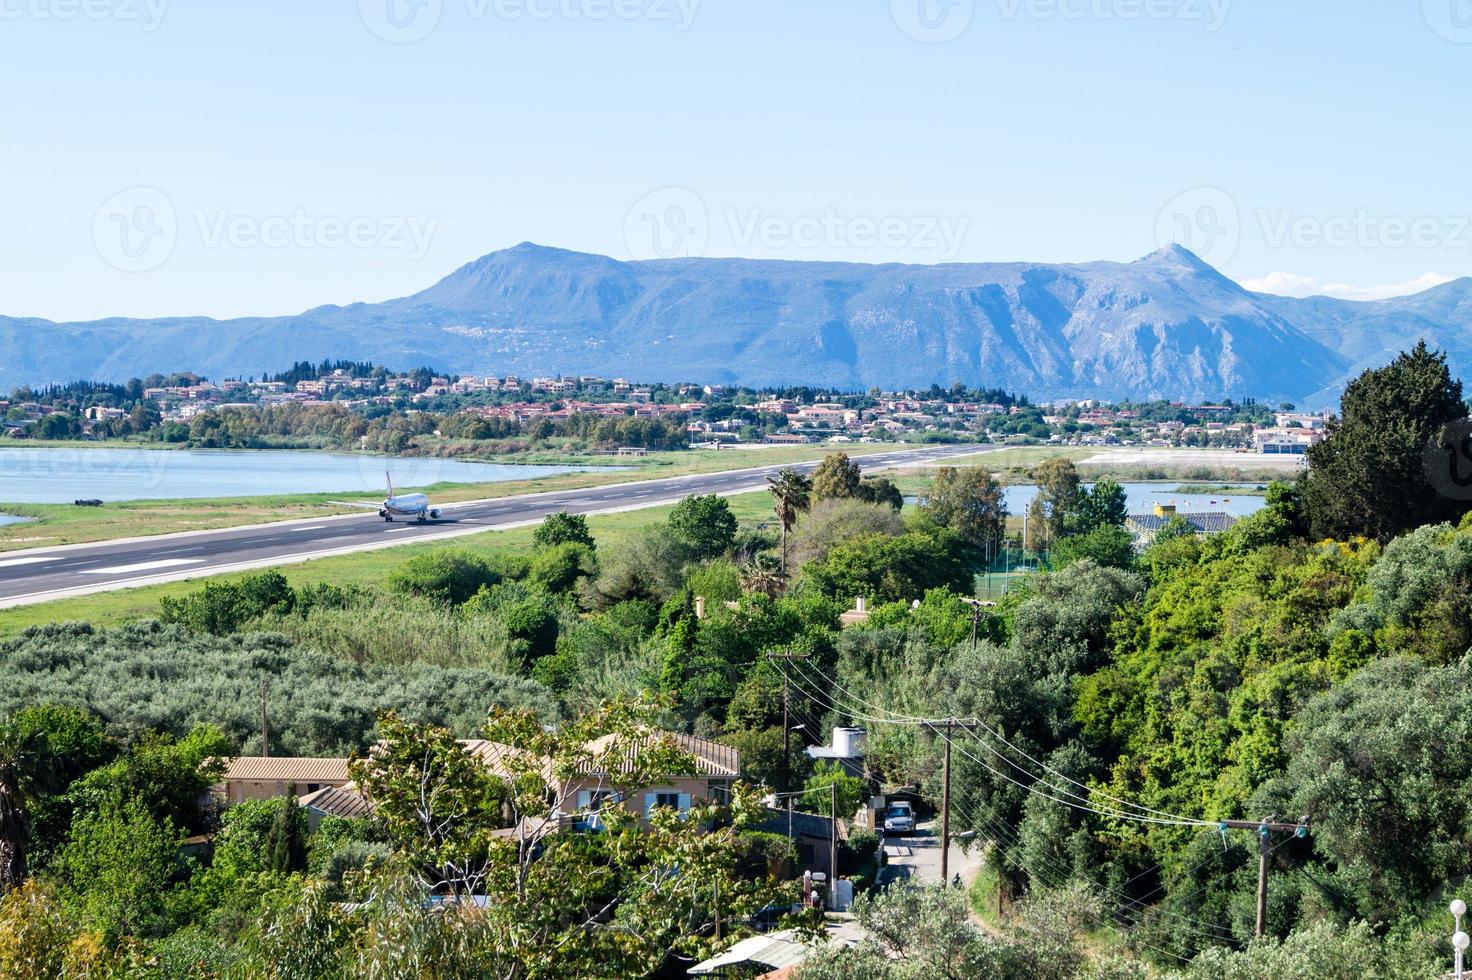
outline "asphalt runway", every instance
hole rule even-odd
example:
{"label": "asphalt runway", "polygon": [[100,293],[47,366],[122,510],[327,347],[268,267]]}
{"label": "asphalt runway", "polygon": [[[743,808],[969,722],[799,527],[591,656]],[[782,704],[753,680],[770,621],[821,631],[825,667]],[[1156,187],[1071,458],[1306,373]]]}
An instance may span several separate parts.
{"label": "asphalt runway", "polygon": [[[0,608],[138,586],[272,566],[429,540],[443,541],[466,535],[533,524],[554,512],[592,514],[641,509],[673,503],[690,494],[736,494],[766,488],[767,477],[788,466],[809,473],[817,461],[667,478],[444,505],[441,520],[422,523],[400,520],[387,524],[374,512],[85,544],[0,553]],[[973,445],[952,445],[893,451],[855,458],[863,468],[870,471],[985,451]]]}

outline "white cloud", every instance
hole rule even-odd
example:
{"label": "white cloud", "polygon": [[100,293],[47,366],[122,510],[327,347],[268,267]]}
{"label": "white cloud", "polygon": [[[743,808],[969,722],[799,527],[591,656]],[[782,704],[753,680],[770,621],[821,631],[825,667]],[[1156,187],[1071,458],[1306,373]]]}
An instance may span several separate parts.
{"label": "white cloud", "polygon": [[1314,277],[1285,272],[1273,272],[1264,277],[1244,280],[1240,284],[1248,290],[1292,297],[1324,296],[1348,300],[1371,301],[1415,294],[1451,281],[1455,278],[1430,271],[1412,281],[1375,286],[1360,286],[1338,283],[1322,283]]}

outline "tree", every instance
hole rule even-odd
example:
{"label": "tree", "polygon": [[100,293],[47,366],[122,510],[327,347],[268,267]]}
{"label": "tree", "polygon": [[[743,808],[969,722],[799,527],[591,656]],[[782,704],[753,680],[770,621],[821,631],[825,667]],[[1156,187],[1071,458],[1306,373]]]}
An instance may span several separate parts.
{"label": "tree", "polygon": [[545,548],[568,543],[577,543],[585,545],[590,549],[595,547],[595,542],[588,525],[586,516],[581,514],[570,514],[566,512],[559,512],[548,515],[533,532],[532,540],[535,547]]}
{"label": "tree", "polygon": [[814,773],[804,782],[804,794],[801,800],[801,808],[811,813],[828,814],[831,806],[837,819],[850,820],[868,795],[868,785],[862,778],[849,774],[838,761],[819,761],[814,768]]}
{"label": "tree", "polygon": [[147,732],[136,739],[127,753],[108,764],[90,772],[74,783],[67,795],[77,804],[79,814],[116,808],[120,801],[137,802],[157,818],[181,829],[204,829],[199,801],[224,772],[226,758],[233,754],[233,746],[222,733],[210,726],[197,726],[180,740],[166,733]]}
{"label": "tree", "polygon": [[[720,894],[720,914],[730,922],[743,919],[783,893],[771,884],[739,875],[745,829],[764,812],[758,800],[739,784],[727,806],[696,800],[684,815],[668,807],[632,808],[621,802],[670,773],[693,771],[694,760],[649,725],[658,705],[651,702],[610,703],[557,729],[546,728],[531,711],[494,711],[483,732],[495,755],[479,758],[443,729],[405,724],[390,713],[381,717],[383,739],[369,756],[351,761],[350,774],[370,799],[400,859],[415,871],[420,887],[463,898],[484,892],[497,898],[467,917],[452,900],[441,915],[429,916],[420,897],[365,910],[369,921],[357,941],[380,975],[495,976],[526,978],[648,975],[672,953],[684,957],[707,952],[715,910],[710,896]],[[555,813],[599,823],[601,834],[561,833]],[[589,785],[601,791],[593,798],[580,793]]]}
{"label": "tree", "polygon": [[823,595],[845,601],[863,597],[878,602],[910,601],[922,597],[929,589],[944,588],[964,594],[972,594],[973,577],[957,556],[961,542],[949,531],[935,535],[912,532],[895,537],[873,535],[857,538],[834,548],[824,561],[811,563],[804,569],[809,581]]}
{"label": "tree", "polygon": [[1448,445],[1447,425],[1466,416],[1461,382],[1452,380],[1444,354],[1431,353],[1424,341],[1383,368],[1367,370],[1346,387],[1341,403],[1343,416],[1330,422],[1326,439],[1308,450],[1309,469],[1303,478],[1303,495],[1314,536],[1343,539],[1361,535],[1383,541],[1423,524],[1456,520],[1467,508],[1466,495],[1461,493],[1460,470],[1467,464],[1459,445]]}
{"label": "tree", "polygon": [[1038,490],[1037,496],[1046,525],[1047,540],[1051,543],[1060,539],[1071,530],[1072,524],[1078,517],[1083,507],[1083,496],[1079,475],[1072,461],[1059,456],[1045,461],[1033,469],[1033,477]]}
{"label": "tree", "polygon": [[1133,536],[1123,528],[1110,524],[1100,524],[1085,532],[1067,536],[1057,543],[1051,553],[1053,568],[1063,568],[1087,557],[1103,567],[1128,568],[1133,564],[1135,556]]}
{"label": "tree", "polygon": [[788,547],[788,535],[796,523],[800,514],[808,509],[813,491],[812,481],[794,469],[784,468],[777,474],[768,478],[769,491],[774,498],[774,510],[781,528],[781,574],[785,577],[788,573],[789,552]]}
{"label": "tree", "polygon": [[944,467],[937,470],[922,504],[922,511],[935,522],[956,532],[967,544],[989,556],[999,546],[1005,531],[1006,511],[1002,487],[984,467]]}
{"label": "tree", "polygon": [[532,557],[527,582],[550,593],[570,592],[576,585],[578,580],[594,573],[597,568],[593,550],[589,545],[578,541],[569,540],[542,548]]}
{"label": "tree", "polygon": [[894,536],[905,532],[904,522],[891,508],[857,500],[840,498],[820,501],[801,517],[795,530],[793,545],[795,562],[800,566],[816,561],[825,560],[833,548],[859,537],[875,534]]}
{"label": "tree", "polygon": [[859,464],[850,459],[846,453],[838,452],[827,456],[820,463],[813,474],[812,483],[812,494],[815,501],[858,497],[862,479]]}
{"label": "tree", "polygon": [[668,519],[668,525],[675,538],[686,547],[695,560],[704,560],[720,556],[733,544],[737,528],[737,521],[725,498],[715,494],[688,496],[676,505]]}
{"label": "tree", "polygon": [[866,476],[861,480],[856,496],[860,500],[887,506],[896,511],[902,510],[904,503],[904,494],[891,478],[879,476]]}
{"label": "tree", "polygon": [[45,735],[15,724],[12,718],[0,723],[0,895],[21,885],[27,877],[27,850],[30,840],[29,809],[51,785],[51,761]]}
{"label": "tree", "polygon": [[1292,806],[1294,812],[1314,815],[1314,849],[1325,856],[1344,915],[1386,924],[1467,871],[1467,854],[1472,845],[1472,721],[1466,710],[1466,692],[1472,682],[1472,664],[1433,668],[1408,658],[1396,657],[1367,666],[1344,683],[1318,697],[1299,712],[1285,748],[1288,762],[1282,786],[1270,794]]}
{"label": "tree", "polygon": [[1105,477],[1097,481],[1089,490],[1081,492],[1079,513],[1075,533],[1084,533],[1102,527],[1123,527],[1128,513],[1126,492],[1123,486],[1113,479]]}
{"label": "tree", "polygon": [[168,897],[181,868],[179,852],[185,836],[169,821],[157,819],[139,799],[128,799],[113,802],[101,809],[77,817],[70,839],[57,858],[61,875],[84,917],[111,937],[158,935],[169,928]]}

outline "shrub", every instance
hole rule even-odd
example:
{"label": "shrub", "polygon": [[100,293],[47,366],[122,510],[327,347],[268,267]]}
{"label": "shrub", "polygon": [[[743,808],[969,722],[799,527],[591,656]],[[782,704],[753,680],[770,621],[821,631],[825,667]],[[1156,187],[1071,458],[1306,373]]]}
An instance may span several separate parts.
{"label": "shrub", "polygon": [[483,588],[496,585],[502,580],[502,575],[483,558],[466,549],[439,549],[415,557],[394,571],[388,579],[389,588],[398,593],[428,598],[451,605],[458,605],[467,601]]}
{"label": "shrub", "polygon": [[222,635],[236,631],[246,622],[267,613],[284,613],[292,611],[297,596],[279,572],[268,571],[255,575],[247,576],[239,581],[205,585],[203,589],[178,598],[164,597],[161,601],[161,619],[167,623],[179,623],[194,632]]}
{"label": "shrub", "polygon": [[591,549],[596,546],[585,515],[560,512],[548,515],[533,533],[533,544],[538,548],[547,548],[570,543],[582,544]]}

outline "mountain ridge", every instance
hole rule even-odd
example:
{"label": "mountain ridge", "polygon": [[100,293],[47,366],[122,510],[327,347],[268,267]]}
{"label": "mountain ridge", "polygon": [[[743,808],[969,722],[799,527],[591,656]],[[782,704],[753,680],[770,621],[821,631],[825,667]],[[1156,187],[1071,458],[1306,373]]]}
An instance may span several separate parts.
{"label": "mountain ridge", "polygon": [[1455,370],[1472,370],[1472,277],[1456,280],[1407,297],[1363,302],[1321,297],[1297,299],[1249,291],[1179,245],[1167,246],[1132,262],[880,264],[727,258],[628,260],[524,242],[471,260],[419,292],[378,303],[320,306],[292,316],[232,318],[178,317],[61,322],[0,316],[0,387],[80,379],[109,380],[187,369],[217,377],[267,373],[297,361],[341,357],[400,366],[424,363],[460,374],[620,374],[643,380],[900,388],[954,383],[1003,387],[1041,398],[1255,398],[1331,406],[1348,378],[1424,338],[1447,352]]}

